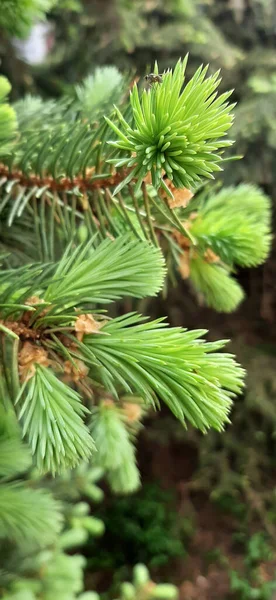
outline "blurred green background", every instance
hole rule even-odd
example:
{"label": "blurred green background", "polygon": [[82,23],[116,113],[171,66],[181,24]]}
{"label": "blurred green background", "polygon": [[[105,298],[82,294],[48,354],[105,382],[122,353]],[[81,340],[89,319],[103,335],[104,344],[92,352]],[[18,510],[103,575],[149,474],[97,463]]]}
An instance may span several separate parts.
{"label": "blurred green background", "polygon": [[[272,600],[276,581],[276,292],[275,282],[276,252],[274,243],[269,260],[260,268],[237,273],[248,297],[234,314],[223,316],[196,304],[187,284],[182,281],[163,299],[154,300],[147,309],[154,316],[168,314],[171,324],[189,327],[209,327],[211,339],[231,337],[233,349],[248,372],[246,393],[236,402],[232,417],[232,424],[222,436],[212,432],[205,437],[195,431],[187,433],[164,411],[148,421],[139,438],[139,460],[145,484],[140,492],[127,499],[109,497],[94,513],[106,523],[106,534],[86,549],[88,564],[101,590],[105,591],[110,577],[121,578],[126,565],[143,561],[156,573],[178,584],[183,600],[205,600],[230,598]],[[276,197],[276,1],[272,0],[63,0],[56,3],[47,16],[48,29],[34,31],[23,43],[7,33],[0,36],[1,70],[12,83],[14,100],[26,93],[57,97],[102,65],[115,65],[122,71],[140,77],[151,71],[156,59],[161,72],[189,52],[189,73],[202,63],[210,63],[211,72],[221,68],[223,89],[234,88],[234,99],[237,103],[232,137],[236,140],[235,153],[244,156],[242,160],[227,163],[220,181],[233,185],[242,182],[254,182],[263,188],[275,205]],[[31,65],[26,54],[31,43],[42,47],[40,60],[31,52]],[[118,545],[118,530],[123,538]]]}

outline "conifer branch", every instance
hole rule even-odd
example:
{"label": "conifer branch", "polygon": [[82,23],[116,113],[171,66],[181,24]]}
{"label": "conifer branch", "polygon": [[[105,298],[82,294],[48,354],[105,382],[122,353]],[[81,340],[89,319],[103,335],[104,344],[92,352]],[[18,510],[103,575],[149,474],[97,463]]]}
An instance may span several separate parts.
{"label": "conifer branch", "polygon": [[244,371],[236,364],[231,355],[216,353],[218,349],[224,346],[225,342],[207,343],[200,339],[205,331],[186,331],[179,328],[168,328],[162,319],[144,324],[145,319],[136,314],[130,314],[112,320],[103,327],[104,336],[85,335],[83,339],[83,360],[91,367],[91,375],[102,382],[104,386],[116,395],[116,386],[121,386],[126,392],[139,394],[149,405],[157,405],[159,398],[166,402],[174,414],[185,424],[186,419],[204,432],[210,427],[221,430],[227,421],[233,395],[242,391]]}
{"label": "conifer branch", "polygon": [[82,404],[81,400],[77,393],[58,379],[52,372],[41,364],[36,363],[34,375],[27,381],[27,385],[23,386],[16,403],[19,407],[18,416],[23,424],[23,436],[27,435],[32,451],[35,456],[37,465],[42,472],[49,471],[53,473],[78,464],[81,459],[88,458],[94,448],[92,439],[82,420],[83,415],[88,411]]}
{"label": "conifer branch", "polygon": [[8,539],[22,546],[29,544],[35,546],[44,546],[52,543],[55,539],[61,528],[62,520],[59,503],[54,500],[50,494],[42,490],[31,490],[19,483],[10,483],[8,484],[0,484],[0,537]]}

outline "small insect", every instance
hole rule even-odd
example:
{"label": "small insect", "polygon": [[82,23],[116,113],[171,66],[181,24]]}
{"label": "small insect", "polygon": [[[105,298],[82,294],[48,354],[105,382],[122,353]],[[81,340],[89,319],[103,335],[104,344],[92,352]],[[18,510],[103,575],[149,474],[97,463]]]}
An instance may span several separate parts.
{"label": "small insect", "polygon": [[161,84],[163,82],[162,75],[153,73],[149,73],[151,74],[147,74],[145,77],[146,82],[151,86],[152,85],[155,83]]}

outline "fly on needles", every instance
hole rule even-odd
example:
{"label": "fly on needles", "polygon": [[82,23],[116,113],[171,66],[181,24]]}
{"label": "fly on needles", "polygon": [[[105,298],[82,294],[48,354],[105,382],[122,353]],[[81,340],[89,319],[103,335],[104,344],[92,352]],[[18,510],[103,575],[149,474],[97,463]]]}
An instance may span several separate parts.
{"label": "fly on needles", "polygon": [[160,84],[163,82],[162,75],[153,73],[152,73],[145,75],[145,80],[148,85],[148,87],[152,87],[153,84],[158,83],[156,84]]}

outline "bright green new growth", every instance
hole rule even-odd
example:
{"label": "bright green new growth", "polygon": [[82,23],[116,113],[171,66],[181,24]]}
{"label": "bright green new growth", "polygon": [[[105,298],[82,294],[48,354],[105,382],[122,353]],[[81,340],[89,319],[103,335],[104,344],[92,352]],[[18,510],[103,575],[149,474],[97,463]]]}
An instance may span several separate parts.
{"label": "bright green new growth", "polygon": [[12,477],[16,473],[20,473],[26,471],[30,467],[31,461],[31,457],[27,448],[23,446],[20,440],[19,432],[13,434],[12,436],[6,435],[6,432],[1,432],[0,439],[0,477]]}
{"label": "bright green new growth", "polygon": [[122,414],[115,404],[105,401],[92,411],[91,433],[98,451],[95,457],[95,461],[106,471],[106,475],[112,490],[116,493],[130,493],[134,491],[139,487],[140,481],[140,475],[136,463],[134,447],[130,440],[129,433],[124,422]]}
{"label": "bright green new growth", "polygon": [[[207,305],[220,312],[231,312],[236,309],[244,298],[243,289],[231,275],[235,270],[236,266],[248,267],[260,265],[264,262],[268,255],[271,245],[272,236],[271,231],[271,207],[269,198],[257,187],[247,184],[242,184],[236,188],[224,188],[216,194],[211,194],[201,201],[197,214],[190,222],[190,231],[196,242],[196,252],[191,251],[189,276],[194,288],[204,299]],[[205,252],[210,249],[216,254],[217,261],[210,263],[205,257]]]}
{"label": "bright green new growth", "polygon": [[21,443],[19,427],[12,410],[5,410],[3,406],[0,406],[1,421],[0,426],[0,538],[6,538],[22,547],[28,544],[31,548],[52,543],[61,529],[62,520],[61,507],[48,492],[30,488],[22,482],[14,482],[14,476],[27,470],[31,464],[30,451]]}
{"label": "bright green new growth", "polygon": [[[37,600],[43,597],[43,600],[52,600],[57,597],[60,600],[100,600],[100,595],[94,591],[89,591],[79,594],[83,589],[83,570],[85,566],[85,558],[78,554],[71,556],[56,551],[54,552],[44,552],[32,558],[32,572],[37,571],[37,576],[27,579],[21,578],[12,584],[12,594],[4,594],[3,600]],[[150,574],[146,566],[142,564],[137,564],[133,570],[133,576],[132,583],[128,582],[122,583],[119,591],[118,600],[134,600],[142,595],[145,600],[177,600],[178,596],[178,591],[177,587],[171,584],[162,584],[153,582],[150,578]]]}
{"label": "bright green new growth", "polygon": [[115,469],[110,470],[107,474],[108,481],[112,490],[116,494],[130,494],[136,491],[139,487],[141,483],[140,480],[140,473],[136,463],[135,450],[132,444],[130,448],[130,453],[122,463]]}
{"label": "bright green new growth", "polygon": [[113,146],[122,152],[122,158],[112,160],[117,167],[126,167],[131,169],[130,173],[116,189],[115,194],[134,178],[138,179],[136,189],[138,189],[147,174],[151,173],[153,187],[158,189],[161,185],[168,191],[162,177],[163,171],[177,188],[193,188],[202,177],[213,178],[212,173],[221,170],[219,164],[222,160],[221,149],[228,147],[232,142],[223,139],[232,123],[231,111],[234,106],[227,103],[231,91],[218,96],[216,90],[220,83],[219,72],[206,78],[208,67],[200,67],[189,82],[183,88],[187,58],[183,61],[179,60],[174,70],[167,71],[162,77],[162,83],[155,83],[149,91],[144,90],[140,96],[135,83],[130,98],[133,121],[126,121],[119,109],[115,109],[120,123],[117,127],[110,119],[106,119],[119,138],[119,141],[109,141]]}
{"label": "bright green new growth", "polygon": [[0,157],[7,155],[11,148],[15,136],[16,128],[16,117],[14,109],[12,107],[5,103],[6,96],[10,93],[11,87],[8,81],[4,76],[0,76]]}
{"label": "bright green new growth", "polygon": [[239,284],[234,278],[230,276],[229,272],[223,265],[211,264],[203,260],[200,256],[195,257],[190,260],[190,279],[196,291],[203,295],[205,301],[208,306],[214,308],[219,312],[229,313],[235,310],[244,298],[244,294],[243,290]]}
{"label": "bright green new growth", "polygon": [[269,198],[258,188],[252,185],[244,184],[236,188],[224,188],[218,193],[210,196],[206,203],[200,208],[197,218],[192,220],[190,230],[199,245],[203,249],[210,248],[225,262],[229,264],[235,264],[245,267],[256,266],[264,262],[268,255],[271,244],[271,208]]}
{"label": "bright green new growth", "polygon": [[[128,453],[130,445],[129,436],[118,407],[108,400],[101,402],[99,406],[94,408],[92,412],[91,429],[91,433],[98,450],[95,460],[104,470],[110,470],[119,467]],[[118,444],[118,439],[121,442]]]}
{"label": "bright green new growth", "polygon": [[22,444],[21,439],[21,432],[12,409],[8,410],[0,403],[0,478],[3,477],[7,478],[12,477],[19,473],[23,472],[29,468],[31,463],[31,456],[27,447]]}
{"label": "bright green new growth", "polygon": [[[35,455],[38,468],[42,471],[50,471],[54,473],[63,469],[76,466],[82,459],[88,459],[95,446],[88,430],[82,420],[83,415],[88,412],[81,402],[79,395],[72,389],[57,378],[51,370],[37,364],[35,368],[35,374],[26,385],[26,394],[20,408],[19,417],[23,425],[23,436],[27,435],[33,455]],[[19,396],[17,403],[21,401]]]}
{"label": "bright green new growth", "polygon": [[107,109],[112,100],[114,104],[115,99],[120,97],[121,90],[124,80],[123,76],[115,66],[107,66],[100,69],[96,69],[94,74],[87,77],[82,84],[76,87],[76,95],[82,107],[83,112],[89,117],[95,118],[95,112],[97,113],[103,114],[107,106]]}
{"label": "bright green new growth", "polygon": [[164,600],[177,600],[179,594],[177,587],[171,584],[156,584],[151,581],[148,569],[144,564],[137,564],[133,570],[133,579],[132,583],[128,582],[124,582],[121,586],[120,600],[134,600],[138,597],[142,596],[146,600],[151,600],[155,599]]}
{"label": "bright green new growth", "polygon": [[[116,386],[122,386],[125,391],[138,394],[150,405],[158,405],[158,398],[163,400],[174,414],[185,424],[187,419],[194,426],[206,432],[211,426],[221,431],[228,419],[233,396],[241,391],[243,384],[244,371],[235,362],[232,355],[216,352],[225,345],[225,342],[208,343],[200,339],[205,330],[187,331],[180,328],[169,328],[161,319],[148,323],[143,323],[144,319],[138,315],[132,314],[114,319],[105,325],[102,330],[106,335],[99,336],[92,334],[84,336],[85,356],[83,360],[91,363],[93,376],[99,377],[103,385],[117,395]],[[92,368],[96,358],[100,368]]]}
{"label": "bright green new growth", "polygon": [[45,301],[56,304],[77,305],[84,302],[86,297],[89,303],[105,303],[119,299],[125,295],[137,297],[154,296],[161,290],[165,274],[165,262],[160,250],[153,247],[146,242],[137,242],[126,235],[118,238],[114,241],[105,240],[96,248],[92,248],[95,237],[86,245],[77,247],[73,253],[69,247],[60,261],[51,283],[44,296]]}
{"label": "bright green new growth", "polygon": [[61,517],[60,506],[49,493],[43,490],[35,490],[24,487],[22,483],[2,483],[0,486],[0,538],[7,538],[16,543],[23,546],[27,544],[39,546],[44,546],[53,542],[60,530],[61,526]]}
{"label": "bright green new growth", "polygon": [[4,600],[38,600],[43,598],[43,600],[52,600],[57,597],[60,600],[86,600],[85,594],[79,595],[83,588],[83,572],[86,561],[84,556],[77,554],[70,556],[58,551],[54,552],[45,551],[32,558],[32,563],[30,567],[32,574],[37,572],[36,577],[28,578],[20,578],[12,584],[13,594],[4,596]]}

